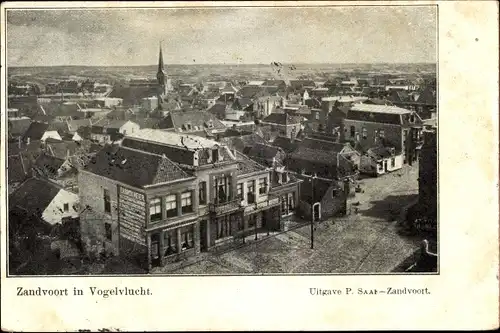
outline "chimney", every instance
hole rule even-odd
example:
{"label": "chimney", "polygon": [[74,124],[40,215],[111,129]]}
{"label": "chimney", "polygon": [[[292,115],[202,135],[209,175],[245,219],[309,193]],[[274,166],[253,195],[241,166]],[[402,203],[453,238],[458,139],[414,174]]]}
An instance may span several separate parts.
{"label": "chimney", "polygon": [[27,140],[27,145],[31,144],[30,143],[30,137],[28,137]]}
{"label": "chimney", "polygon": [[21,148],[22,144],[21,141],[22,143],[21,137],[19,137],[18,140],[18,148]]}

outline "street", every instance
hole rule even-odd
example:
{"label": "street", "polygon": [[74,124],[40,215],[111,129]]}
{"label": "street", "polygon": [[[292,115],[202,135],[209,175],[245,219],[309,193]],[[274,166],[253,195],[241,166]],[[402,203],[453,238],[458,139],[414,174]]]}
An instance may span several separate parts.
{"label": "street", "polygon": [[249,236],[245,246],[223,253],[209,254],[206,259],[172,271],[167,267],[155,268],[152,273],[187,274],[267,274],[280,273],[299,274],[330,273],[387,273],[412,254],[419,246],[422,239],[399,235],[397,231],[398,221],[402,208],[415,201],[418,193],[418,166],[414,165],[377,178],[367,178],[359,181],[363,192],[348,200],[348,207],[352,207],[351,213],[344,217],[330,219],[316,224],[314,234],[314,249],[310,249],[310,224],[306,221],[298,222],[290,221],[289,231],[275,234],[259,234],[259,240],[255,241],[253,236]]}

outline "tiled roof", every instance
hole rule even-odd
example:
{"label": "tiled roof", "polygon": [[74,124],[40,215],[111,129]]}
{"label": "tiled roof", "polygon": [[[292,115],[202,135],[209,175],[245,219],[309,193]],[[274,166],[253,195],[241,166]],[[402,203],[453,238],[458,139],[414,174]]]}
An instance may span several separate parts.
{"label": "tiled roof", "polygon": [[237,151],[235,155],[236,158],[238,162],[237,175],[243,175],[259,171],[264,171],[267,169],[266,168],[243,154]]}
{"label": "tiled roof", "polygon": [[225,118],[226,104],[220,103],[216,103],[207,110],[209,112],[213,114],[219,118],[223,119]]}
{"label": "tiled roof", "polygon": [[123,86],[121,87],[114,87],[113,91],[110,93],[109,97],[113,97],[122,98],[124,105],[136,105],[141,103],[141,99],[148,97],[155,96],[158,94],[158,87],[127,87]]}
{"label": "tiled roof", "polygon": [[153,154],[124,147],[114,148],[116,147],[107,146],[100,151],[96,155],[84,169],[88,171],[104,177],[112,179],[136,187],[140,187],[187,178],[190,176],[173,162],[164,156]]}
{"label": "tiled roof", "polygon": [[41,154],[36,160],[33,166],[41,175],[48,177],[56,177],[59,170],[65,162],[65,160],[57,157],[46,154]]}
{"label": "tiled roof", "polygon": [[279,147],[285,151],[286,153],[290,153],[296,149],[301,141],[296,139],[292,141],[292,139],[287,137],[279,136],[277,137],[276,137],[272,143],[275,146]]}
{"label": "tiled roof", "polygon": [[265,144],[266,142],[262,137],[254,133],[252,134],[244,135],[240,136],[236,136],[226,137],[219,140],[221,143],[226,145],[232,149],[235,149],[240,152],[243,152],[244,148],[248,146],[251,146],[257,143]]}
{"label": "tiled roof", "polygon": [[22,154],[17,155],[13,155],[8,157],[8,184],[17,183],[21,183],[27,178],[31,176],[31,163],[29,159],[23,158]]}
{"label": "tiled roof", "polygon": [[152,129],[159,128],[159,125],[162,120],[158,118],[136,118],[135,120],[134,118],[134,123],[137,123],[140,127],[142,129],[148,128]]}
{"label": "tiled roof", "polygon": [[278,154],[282,153],[281,149],[267,144],[255,144],[253,145],[248,147],[242,152],[246,155],[252,158],[256,158],[266,160],[271,160],[277,156]]}
{"label": "tiled roof", "polygon": [[262,122],[285,125],[300,124],[302,119],[302,117],[298,116],[291,116],[285,113],[273,113],[268,116],[262,120]]}
{"label": "tiled roof", "polygon": [[23,136],[23,140],[27,140],[25,139],[29,138],[32,140],[40,140],[46,131],[48,130],[49,124],[45,123],[36,122],[32,122],[26,131]]}
{"label": "tiled roof", "polygon": [[27,130],[32,122],[33,121],[29,118],[25,117],[21,118],[13,119],[8,119],[8,132],[9,136],[14,137],[22,136]]}
{"label": "tiled roof", "polygon": [[91,126],[91,124],[92,124],[90,119],[80,119],[76,120],[72,120],[68,121],[68,127],[70,132],[76,132],[80,127],[85,126]]}
{"label": "tiled roof", "polygon": [[35,178],[31,178],[27,180],[9,196],[9,206],[12,207],[18,206],[37,216],[41,217],[42,214],[49,205],[60,190],[57,186],[43,180]]}
{"label": "tiled roof", "polygon": [[290,154],[289,159],[299,159],[307,161],[336,165],[337,161],[337,156],[331,152],[318,150],[305,147],[300,147],[300,145],[297,149]]}
{"label": "tiled roof", "polygon": [[283,80],[265,80],[262,85],[263,86],[273,86],[286,85],[285,81]]}
{"label": "tiled roof", "polygon": [[[199,131],[205,129],[205,128],[218,130],[222,130],[226,128],[215,115],[209,112],[203,111],[176,111],[174,112],[170,112],[164,120],[164,121],[160,126],[160,128],[173,128],[178,132],[180,127],[182,131]],[[191,125],[190,130],[185,127],[186,123]],[[211,127],[208,126],[211,124]]]}
{"label": "tiled roof", "polygon": [[370,122],[399,125],[402,124],[401,115],[396,113],[389,113],[371,112],[352,110],[347,113],[346,119],[351,120],[363,121]]}
{"label": "tiled roof", "polygon": [[317,139],[308,137],[303,139],[301,143],[300,142],[299,147],[303,147],[316,150],[326,151],[334,153],[340,153],[346,146],[346,144],[342,143],[338,143],[326,140]]}
{"label": "tiled roof", "polygon": [[310,80],[290,80],[290,86],[294,89],[300,89],[303,87],[316,87],[316,83],[314,81]]}
{"label": "tiled roof", "polygon": [[71,156],[75,154],[81,147],[81,145],[73,141],[62,141],[55,143],[57,142],[47,142],[48,140],[46,142],[47,151],[52,155],[56,157],[64,159],[68,156]]}
{"label": "tiled roof", "polygon": [[50,123],[47,129],[49,131],[56,131],[61,134],[63,133],[67,133],[69,132],[69,128],[67,122],[63,121],[55,121]]}
{"label": "tiled roof", "polygon": [[242,87],[237,93],[237,95],[246,98],[252,98],[257,94],[263,90],[264,89],[260,86],[249,85]]}

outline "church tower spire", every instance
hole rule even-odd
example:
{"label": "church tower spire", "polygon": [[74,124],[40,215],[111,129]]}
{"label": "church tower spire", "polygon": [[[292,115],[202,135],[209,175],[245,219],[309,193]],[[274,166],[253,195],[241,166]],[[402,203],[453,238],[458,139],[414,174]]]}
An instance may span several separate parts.
{"label": "church tower spire", "polygon": [[159,54],[158,66],[157,77],[158,83],[159,85],[164,87],[166,84],[166,74],[165,72],[163,59],[161,42],[160,41]]}

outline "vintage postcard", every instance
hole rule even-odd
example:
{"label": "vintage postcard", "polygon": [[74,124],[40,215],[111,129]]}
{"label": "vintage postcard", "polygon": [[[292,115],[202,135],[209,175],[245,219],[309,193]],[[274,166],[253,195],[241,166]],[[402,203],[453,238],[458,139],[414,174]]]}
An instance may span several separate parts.
{"label": "vintage postcard", "polygon": [[298,2],[19,2],[2,4],[1,185],[2,330],[12,331],[239,330],[488,329],[498,328],[498,4],[493,1],[432,1]]}

